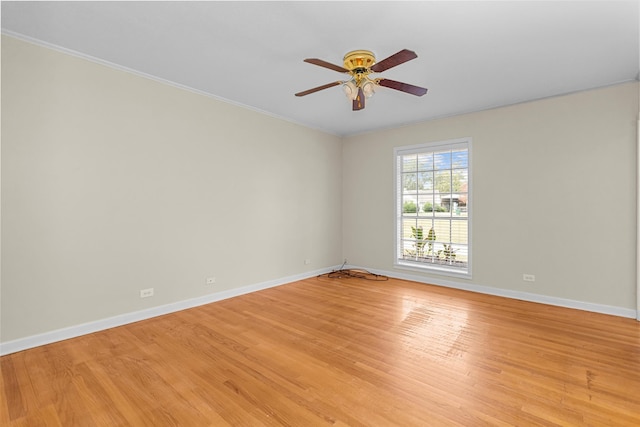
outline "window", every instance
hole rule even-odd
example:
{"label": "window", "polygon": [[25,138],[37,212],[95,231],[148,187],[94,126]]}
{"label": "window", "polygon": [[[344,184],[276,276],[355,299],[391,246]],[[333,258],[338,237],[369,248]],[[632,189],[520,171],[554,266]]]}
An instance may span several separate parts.
{"label": "window", "polygon": [[471,272],[470,267],[470,219],[471,215],[470,170],[470,138],[397,148],[393,151],[396,159],[396,227],[396,265],[436,271],[440,273],[469,276]]}

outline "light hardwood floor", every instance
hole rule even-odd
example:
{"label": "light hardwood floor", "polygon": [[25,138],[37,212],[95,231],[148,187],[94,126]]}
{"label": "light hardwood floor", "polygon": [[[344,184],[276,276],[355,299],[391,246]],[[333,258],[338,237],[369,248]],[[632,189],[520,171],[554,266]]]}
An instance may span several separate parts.
{"label": "light hardwood floor", "polygon": [[486,425],[499,426],[636,426],[640,425],[640,323],[635,320],[554,307],[397,280],[375,282],[358,279],[332,279],[321,276],[66,341],[1,357],[0,425],[7,426],[282,426],[477,426]]}

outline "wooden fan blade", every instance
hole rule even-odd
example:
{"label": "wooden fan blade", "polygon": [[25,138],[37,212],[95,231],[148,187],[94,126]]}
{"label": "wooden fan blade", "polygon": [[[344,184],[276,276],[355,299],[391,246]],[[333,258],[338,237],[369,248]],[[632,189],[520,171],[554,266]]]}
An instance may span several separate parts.
{"label": "wooden fan blade", "polygon": [[307,58],[309,59],[304,59],[304,62],[310,63],[319,66],[330,69],[336,71],[345,73],[349,73],[349,70],[346,69],[342,67],[325,61],[320,59],[314,58]]}
{"label": "wooden fan blade", "polygon": [[363,91],[362,88],[359,88],[357,97],[353,100],[353,108],[352,106],[353,111],[356,111],[361,110],[365,108],[365,96]]}
{"label": "wooden fan blade", "polygon": [[409,84],[388,79],[380,79],[378,82],[379,85],[397,90],[418,96],[422,96],[427,93],[427,89],[413,85]]}
{"label": "wooden fan blade", "polygon": [[415,52],[405,49],[403,49],[395,54],[373,65],[370,69],[374,72],[380,72],[384,71],[408,61],[417,58],[417,54]]}
{"label": "wooden fan blade", "polygon": [[297,93],[294,95],[299,97],[303,96],[319,91],[335,86],[342,84],[344,82],[338,81],[330,83],[321,86]]}

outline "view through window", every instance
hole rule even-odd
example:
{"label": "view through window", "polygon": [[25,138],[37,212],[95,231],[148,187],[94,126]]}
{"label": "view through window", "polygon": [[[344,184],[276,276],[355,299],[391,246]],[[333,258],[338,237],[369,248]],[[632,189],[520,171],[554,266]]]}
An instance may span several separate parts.
{"label": "view through window", "polygon": [[396,163],[397,242],[396,257],[396,265],[415,267],[455,273],[470,274],[470,244],[469,233],[470,207],[469,157],[470,139],[463,139],[395,149]]}

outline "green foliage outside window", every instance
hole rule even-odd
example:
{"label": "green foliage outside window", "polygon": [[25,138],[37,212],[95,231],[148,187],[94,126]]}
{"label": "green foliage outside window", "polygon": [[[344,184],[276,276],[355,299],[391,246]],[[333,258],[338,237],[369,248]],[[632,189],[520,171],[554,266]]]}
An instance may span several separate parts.
{"label": "green foliage outside window", "polygon": [[412,201],[405,201],[403,205],[403,213],[416,213],[417,211],[417,205]]}

